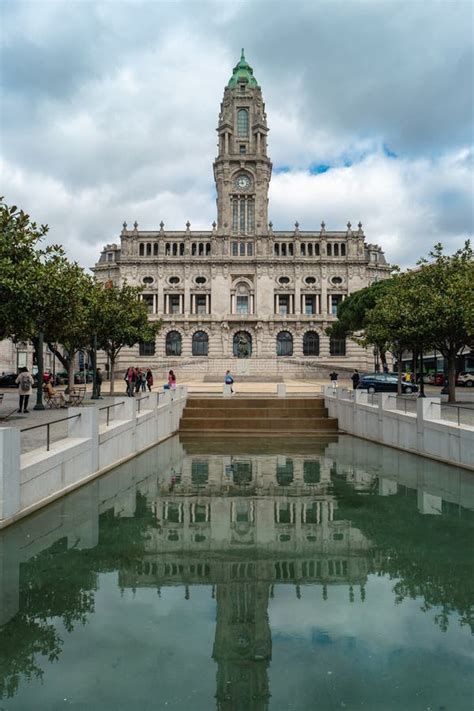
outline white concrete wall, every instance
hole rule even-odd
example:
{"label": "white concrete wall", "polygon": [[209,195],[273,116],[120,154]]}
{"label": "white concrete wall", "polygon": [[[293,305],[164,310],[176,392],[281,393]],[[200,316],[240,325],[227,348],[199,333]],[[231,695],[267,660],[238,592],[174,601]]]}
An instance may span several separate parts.
{"label": "white concrete wall", "polygon": [[67,493],[95,477],[165,439],[177,431],[187,397],[187,386],[179,386],[176,391],[167,391],[163,393],[151,393],[139,401],[132,398],[115,399],[115,407],[111,408],[109,423],[106,422],[106,412],[92,407],[69,408],[69,416],[79,416],[68,421],[68,437],[53,443],[48,451],[43,447],[21,455],[20,432],[15,428],[0,428],[0,529],[32,511]]}
{"label": "white concrete wall", "polygon": [[474,427],[466,425],[459,425],[441,419],[440,398],[418,398],[415,402],[416,412],[405,412],[393,409],[393,397],[385,393],[369,396],[365,391],[355,390],[350,400],[348,391],[339,390],[333,391],[331,385],[324,388],[325,401],[329,416],[338,418],[340,430],[381,444],[388,445],[409,452],[426,456],[448,463],[462,466],[474,471]]}

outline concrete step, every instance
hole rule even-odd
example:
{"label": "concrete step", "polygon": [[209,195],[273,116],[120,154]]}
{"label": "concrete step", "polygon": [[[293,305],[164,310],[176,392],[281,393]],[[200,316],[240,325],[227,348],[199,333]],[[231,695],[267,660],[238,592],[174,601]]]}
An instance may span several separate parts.
{"label": "concrete step", "polygon": [[290,410],[266,407],[245,409],[241,408],[231,410],[222,406],[219,408],[208,408],[206,405],[201,408],[191,408],[186,405],[182,417],[186,419],[190,417],[194,418],[198,417],[202,419],[212,418],[239,417],[244,417],[250,421],[257,419],[286,418],[324,418],[328,416],[328,411],[326,407],[311,408],[301,408],[297,407]]}
{"label": "concrete step", "polygon": [[206,398],[190,396],[187,402],[187,407],[197,409],[202,407],[215,408],[219,409],[223,407],[227,409],[243,409],[248,410],[252,408],[270,407],[280,410],[292,410],[296,407],[312,409],[317,408],[324,408],[324,398],[318,398],[268,398],[264,397],[252,398],[239,397],[225,398]]}
{"label": "concrete step", "polygon": [[296,418],[278,417],[256,419],[229,417],[207,418],[195,417],[184,417],[180,423],[180,431],[208,431],[212,430],[229,431],[263,431],[298,432],[337,431],[338,423],[336,419],[324,417],[320,418]]}

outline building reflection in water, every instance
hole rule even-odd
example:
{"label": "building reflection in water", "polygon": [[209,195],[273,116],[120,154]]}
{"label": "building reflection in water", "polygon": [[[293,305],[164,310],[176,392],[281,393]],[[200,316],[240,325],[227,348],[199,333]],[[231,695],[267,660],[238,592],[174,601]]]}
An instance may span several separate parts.
{"label": "building reflection in water", "polygon": [[[455,481],[452,469],[416,458],[406,458],[396,451],[388,463],[386,450],[350,438],[285,443],[283,455],[279,440],[213,441],[187,439],[183,444],[175,438],[2,534],[0,544],[2,563],[0,622],[6,638],[31,636],[38,617],[47,618],[37,611],[46,595],[48,614],[82,622],[93,610],[93,601],[84,609],[75,609],[95,593],[97,572],[118,570],[120,588],[156,587],[159,594],[163,587],[181,585],[186,598],[192,597],[192,585],[208,585],[217,607],[215,635],[212,656],[217,665],[216,704],[220,711],[263,711],[268,708],[270,694],[268,672],[273,652],[267,606],[278,584],[293,585],[297,599],[304,593],[304,585],[319,584],[325,600],[332,586],[346,586],[348,602],[364,598],[367,575],[385,569],[384,551],[365,531],[365,519],[357,515],[357,509],[344,509],[344,493],[378,500],[395,499],[400,485],[416,487],[418,512],[438,514],[448,500],[449,506],[461,501],[474,509],[472,486],[459,470]],[[66,580],[68,565],[72,571],[66,599],[54,580],[58,558],[49,554],[61,541],[61,563]],[[36,566],[44,548],[49,552],[38,568],[46,573],[39,584]],[[18,679],[17,651],[14,646],[8,653]],[[30,659],[24,649],[18,657]],[[50,649],[44,652],[54,659]]]}

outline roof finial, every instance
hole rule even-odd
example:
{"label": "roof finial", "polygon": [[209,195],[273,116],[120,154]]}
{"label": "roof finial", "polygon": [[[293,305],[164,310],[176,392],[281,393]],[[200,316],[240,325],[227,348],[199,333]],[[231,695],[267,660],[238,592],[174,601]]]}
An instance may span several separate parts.
{"label": "roof finial", "polygon": [[244,48],[242,48],[241,53],[241,61],[245,61]]}

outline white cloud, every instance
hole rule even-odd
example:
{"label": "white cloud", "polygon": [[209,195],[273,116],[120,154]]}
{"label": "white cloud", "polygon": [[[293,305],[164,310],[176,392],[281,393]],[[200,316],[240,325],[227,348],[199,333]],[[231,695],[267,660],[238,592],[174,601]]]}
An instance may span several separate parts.
{"label": "white cloud", "polygon": [[[96,260],[102,243],[117,240],[124,219],[152,230],[163,219],[169,228],[181,228],[188,218],[194,227],[209,227],[215,216],[212,162],[216,152],[216,125],[223,88],[244,44],[266,99],[270,131],[269,150],[276,169],[272,180],[270,213],[277,229],[291,226],[297,218],[305,229],[317,229],[323,217],[329,228],[343,229],[348,219],[355,223],[361,218],[369,241],[381,243],[390,261],[410,265],[438,239],[454,250],[472,231],[471,105],[472,77],[469,3],[439,3],[427,9],[421,4],[354,3],[327,5],[299,3],[291,5],[259,3],[67,3],[40,3],[2,3],[5,81],[1,133],[4,168],[1,191],[9,203],[21,204],[36,220],[50,223],[52,239],[63,242],[71,255],[89,266]],[[332,169],[314,176],[308,169],[325,163]],[[398,154],[397,158],[386,157],[383,145]]]}

